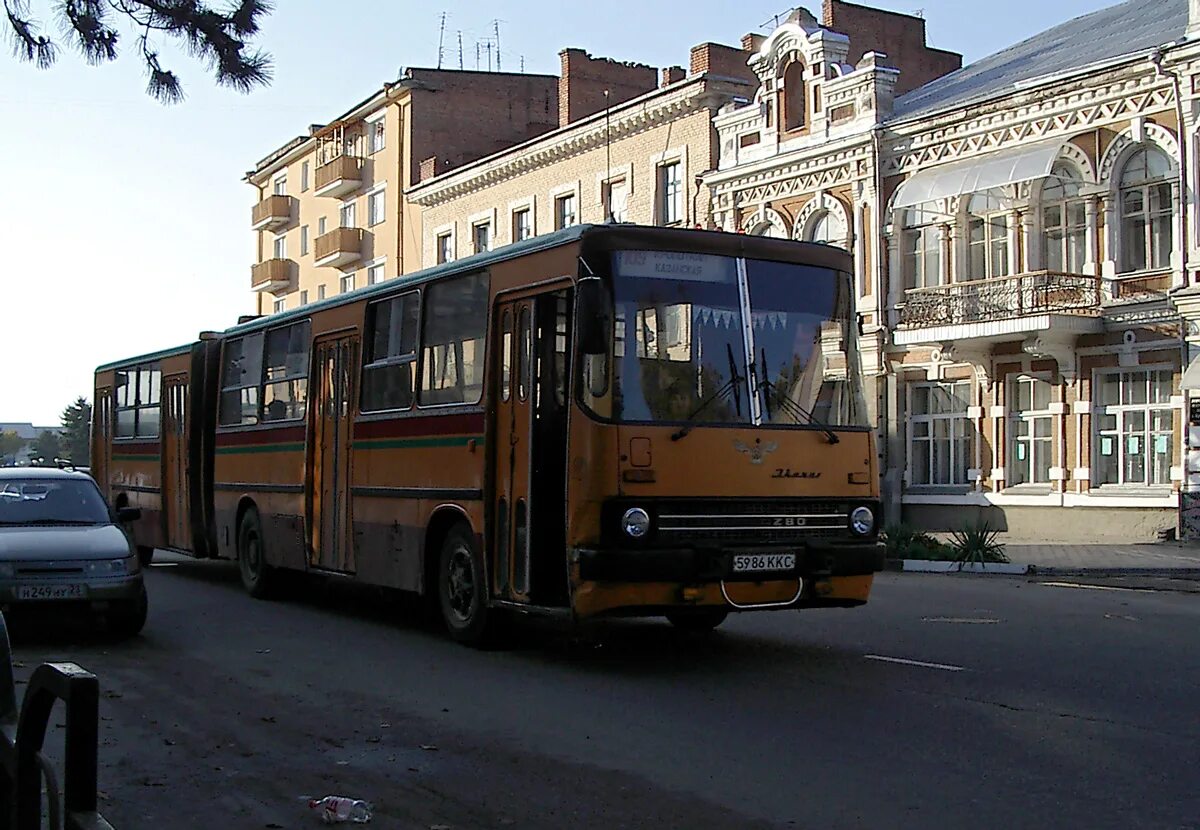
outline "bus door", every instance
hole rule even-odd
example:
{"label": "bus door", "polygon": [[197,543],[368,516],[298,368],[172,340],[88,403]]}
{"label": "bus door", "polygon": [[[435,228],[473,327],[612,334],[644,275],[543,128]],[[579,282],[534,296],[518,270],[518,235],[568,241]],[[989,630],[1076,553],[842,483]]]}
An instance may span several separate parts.
{"label": "bus door", "polygon": [[166,547],[184,550],[192,550],[190,510],[188,498],[189,472],[187,445],[187,408],[188,380],[186,375],[175,375],[165,379],[163,385],[162,461],[163,465],[162,484],[162,505],[164,513]]}
{"label": "bus door", "polygon": [[567,390],[570,291],[563,289],[501,302],[497,308],[494,352],[497,356],[495,411],[493,534],[494,590],[501,597],[543,605],[565,605],[568,599],[565,541]]}
{"label": "bus door", "polygon": [[314,376],[316,387],[310,410],[310,529],[310,565],[315,568],[350,573],[355,570],[349,486],[351,427],[359,338],[356,334],[320,340],[314,346]]}
{"label": "bus door", "polygon": [[113,391],[109,386],[96,390],[92,416],[93,420],[93,454],[90,460],[91,473],[106,500],[112,505],[111,483],[109,479],[109,468],[113,435],[112,412]]}

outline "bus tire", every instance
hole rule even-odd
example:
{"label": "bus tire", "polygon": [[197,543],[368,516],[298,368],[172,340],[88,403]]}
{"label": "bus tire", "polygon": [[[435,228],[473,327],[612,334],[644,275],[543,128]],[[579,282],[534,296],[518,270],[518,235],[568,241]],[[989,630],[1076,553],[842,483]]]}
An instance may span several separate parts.
{"label": "bus tire", "polygon": [[498,613],[488,606],[485,572],[482,558],[469,527],[461,522],[449,529],[443,540],[438,561],[437,598],[443,621],[452,639],[458,642],[478,647],[486,647],[495,643],[499,626]]}
{"label": "bus tire", "polygon": [[152,563],[155,551],[154,546],[141,545],[137,545],[137,553],[141,567],[146,568]]}
{"label": "bus tire", "polygon": [[683,631],[696,632],[705,632],[712,631],[723,623],[727,617],[729,612],[724,608],[705,608],[693,610],[667,613],[665,618],[675,627]]}
{"label": "bus tire", "polygon": [[239,525],[238,538],[238,556],[239,570],[244,588],[250,596],[260,599],[268,598],[272,591],[274,579],[274,569],[267,564],[265,554],[265,546],[260,518],[257,510],[252,507],[245,512]]}

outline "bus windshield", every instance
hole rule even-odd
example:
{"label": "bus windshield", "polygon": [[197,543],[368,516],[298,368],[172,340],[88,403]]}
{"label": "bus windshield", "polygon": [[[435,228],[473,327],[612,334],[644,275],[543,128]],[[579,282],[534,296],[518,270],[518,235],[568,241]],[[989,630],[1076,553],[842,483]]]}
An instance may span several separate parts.
{"label": "bus windshield", "polygon": [[[692,253],[624,251],[612,254],[612,279],[614,307],[611,384],[585,383],[593,410],[625,422],[676,422],[865,427],[849,275],[822,267]],[[595,368],[588,366],[585,375],[595,376]]]}

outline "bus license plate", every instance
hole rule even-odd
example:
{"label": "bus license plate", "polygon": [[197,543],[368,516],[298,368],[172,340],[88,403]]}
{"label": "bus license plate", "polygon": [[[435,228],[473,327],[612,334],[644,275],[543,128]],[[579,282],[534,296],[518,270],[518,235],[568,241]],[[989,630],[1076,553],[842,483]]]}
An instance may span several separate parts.
{"label": "bus license plate", "polygon": [[64,585],[50,585],[18,586],[15,591],[17,600],[60,600],[83,599],[85,595],[84,585],[79,584],[68,584]]}
{"label": "bus license plate", "polygon": [[789,571],[795,569],[796,555],[788,552],[787,554],[734,554],[733,559],[733,572],[738,573],[782,571]]}

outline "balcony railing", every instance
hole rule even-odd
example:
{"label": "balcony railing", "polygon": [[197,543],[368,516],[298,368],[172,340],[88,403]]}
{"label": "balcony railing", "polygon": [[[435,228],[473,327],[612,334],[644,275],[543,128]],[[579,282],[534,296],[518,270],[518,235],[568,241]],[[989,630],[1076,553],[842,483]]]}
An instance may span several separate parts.
{"label": "balcony railing", "polygon": [[315,193],[319,196],[340,196],[355,190],[361,185],[362,177],[362,160],[355,156],[343,155],[317,167],[315,171]]}
{"label": "balcony railing", "polygon": [[275,258],[266,260],[252,265],[251,272],[252,291],[261,292],[261,291],[276,292],[289,289],[291,285],[294,264],[292,260],[288,259]]}
{"label": "balcony railing", "polygon": [[908,290],[905,296],[905,304],[900,310],[900,324],[915,328],[997,321],[1050,313],[1083,316],[1099,316],[1103,298],[1101,281],[1099,277],[1048,271],[1043,271],[1004,277],[972,281]]}
{"label": "balcony railing", "polygon": [[292,217],[292,208],[295,198],[285,195],[270,195],[261,201],[252,208],[252,230],[273,230],[290,224]]}
{"label": "balcony railing", "polygon": [[314,243],[315,264],[319,266],[341,266],[361,258],[363,235],[363,229],[346,227],[335,229],[315,238]]}

